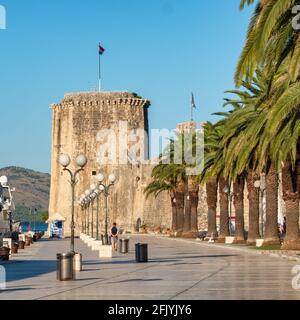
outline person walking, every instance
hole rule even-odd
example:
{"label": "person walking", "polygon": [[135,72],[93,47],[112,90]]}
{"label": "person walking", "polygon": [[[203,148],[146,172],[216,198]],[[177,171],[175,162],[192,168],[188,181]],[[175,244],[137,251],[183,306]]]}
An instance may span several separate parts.
{"label": "person walking", "polygon": [[111,232],[110,238],[111,236],[111,241],[113,248],[114,251],[117,251],[118,249],[118,243],[119,229],[117,228],[117,224],[115,223],[113,223],[113,228],[112,226],[111,230],[110,234]]}

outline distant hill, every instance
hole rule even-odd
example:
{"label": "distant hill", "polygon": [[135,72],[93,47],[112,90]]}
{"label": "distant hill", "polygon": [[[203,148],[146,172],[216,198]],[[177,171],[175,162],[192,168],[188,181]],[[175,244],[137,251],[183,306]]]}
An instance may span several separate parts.
{"label": "distant hill", "polygon": [[32,215],[29,214],[30,210],[28,209],[31,208],[33,212],[36,207],[38,214],[36,218],[37,220],[41,220],[42,212],[45,216],[45,212],[48,211],[49,198],[50,186],[50,174],[38,172],[20,167],[7,167],[0,169],[0,176],[4,175],[8,177],[8,180],[11,187],[15,187],[16,191],[13,193],[14,201],[16,208],[14,215],[15,219],[20,219],[23,221],[32,221]]}

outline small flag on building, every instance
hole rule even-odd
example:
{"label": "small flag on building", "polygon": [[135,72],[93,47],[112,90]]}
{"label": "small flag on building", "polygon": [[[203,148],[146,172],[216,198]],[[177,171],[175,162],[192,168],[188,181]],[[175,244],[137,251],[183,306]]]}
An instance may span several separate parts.
{"label": "small flag on building", "polygon": [[194,95],[192,92],[192,100],[191,104],[192,102],[192,107],[196,109],[195,98],[194,99]]}
{"label": "small flag on building", "polygon": [[105,50],[99,43],[99,54],[102,55],[104,54]]}
{"label": "small flag on building", "polygon": [[105,48],[102,47],[100,43],[99,44],[98,50],[99,54],[99,91],[100,93],[102,89],[102,85],[101,70],[101,57],[104,53],[105,52]]}
{"label": "small flag on building", "polygon": [[193,123],[193,117],[194,119],[193,114],[193,110],[196,109],[195,98],[194,99],[194,95],[192,92],[191,107],[191,120]]}

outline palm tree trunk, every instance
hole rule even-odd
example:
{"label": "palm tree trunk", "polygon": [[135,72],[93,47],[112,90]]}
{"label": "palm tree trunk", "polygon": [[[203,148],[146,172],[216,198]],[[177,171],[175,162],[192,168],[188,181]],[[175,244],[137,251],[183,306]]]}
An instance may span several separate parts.
{"label": "palm tree trunk", "polygon": [[191,191],[190,194],[191,213],[191,232],[195,234],[196,232],[198,235],[198,213],[199,195],[199,190],[197,191]]}
{"label": "palm tree trunk", "polygon": [[179,178],[177,182],[177,184],[175,194],[176,201],[177,227],[177,235],[180,236],[182,235],[184,224],[184,217],[185,197],[185,182],[184,180]]}
{"label": "palm tree trunk", "polygon": [[255,182],[256,181],[260,179],[260,177],[255,171],[251,170],[250,170],[247,177],[248,200],[249,202],[249,230],[248,235],[247,244],[251,245],[256,244],[256,239],[260,238],[259,227],[259,204],[260,192],[259,188],[255,188],[254,184]]}
{"label": "palm tree trunk", "polygon": [[229,186],[229,182],[226,178],[220,177],[219,182],[219,196],[220,216],[220,232],[218,242],[225,242],[225,238],[230,235],[229,230],[229,219],[228,202],[229,200],[228,195],[229,194],[224,192],[224,188]]}
{"label": "palm tree trunk", "polygon": [[208,211],[208,236],[210,237],[211,235],[215,236],[217,235],[216,224],[216,217],[217,197],[217,179],[214,177],[210,177],[212,178],[209,178],[206,184],[207,201]]}
{"label": "palm tree trunk", "polygon": [[280,244],[278,233],[278,174],[276,169],[274,163],[272,163],[266,175],[266,222],[265,229],[264,244]]}
{"label": "palm tree trunk", "polygon": [[177,212],[176,203],[174,202],[175,198],[174,196],[171,196],[171,200],[172,216],[172,232],[176,232],[177,230]]}
{"label": "palm tree trunk", "polygon": [[188,181],[186,181],[185,190],[185,204],[184,221],[184,225],[183,230],[184,236],[188,236],[189,231],[190,233],[191,223],[191,208],[189,194]]}
{"label": "palm tree trunk", "polygon": [[291,163],[290,161],[286,161],[282,171],[283,198],[286,208],[286,234],[283,245],[282,244],[282,249],[287,250],[300,250],[299,231],[299,198],[297,190],[297,170],[299,173],[299,160],[297,164],[296,172],[293,172]]}
{"label": "palm tree trunk", "polygon": [[189,211],[189,215],[190,216],[185,218],[187,219],[189,218],[188,229],[189,230],[185,229],[185,237],[193,238],[197,237],[198,233],[198,214],[199,192],[199,184],[198,180],[196,176],[188,176],[188,196],[189,198],[188,203]]}
{"label": "palm tree trunk", "polygon": [[235,231],[236,229],[235,238],[235,242],[238,243],[243,243],[245,242],[244,221],[244,178],[242,177],[238,177],[236,181],[234,182],[233,187],[234,198],[235,216]]}

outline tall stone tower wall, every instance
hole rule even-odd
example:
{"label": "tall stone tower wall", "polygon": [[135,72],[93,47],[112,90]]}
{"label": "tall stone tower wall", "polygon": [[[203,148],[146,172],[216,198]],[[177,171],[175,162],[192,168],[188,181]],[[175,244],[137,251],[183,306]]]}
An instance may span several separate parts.
{"label": "tall stone tower wall", "polygon": [[[66,219],[64,227],[65,236],[70,235],[71,211],[71,192],[68,173],[63,171],[58,161],[60,154],[69,154],[72,160],[70,169],[75,170],[74,162],[78,154],[83,153],[88,157],[88,163],[84,170],[78,177],[78,182],[76,188],[76,200],[96,180],[92,172],[103,173],[107,178],[110,173],[114,173],[117,177],[116,185],[111,190],[109,200],[109,215],[110,223],[117,222],[119,226],[128,231],[134,231],[138,220],[153,225],[167,227],[171,226],[171,208],[167,193],[156,199],[153,197],[145,198],[144,189],[150,181],[152,167],[148,165],[133,164],[129,163],[125,164],[113,163],[100,164],[98,151],[100,142],[97,138],[99,131],[106,129],[112,130],[118,137],[120,128],[119,121],[127,122],[128,130],[144,130],[148,133],[148,108],[150,104],[149,100],[142,99],[131,93],[103,93],[82,93],[66,94],[61,103],[52,106],[53,111],[52,152],[52,168],[49,213],[51,219],[55,214],[59,214]],[[81,210],[76,203],[76,232],[80,232],[81,220]],[[104,222],[104,200],[101,196],[101,208],[100,221]],[[147,153],[148,140],[145,140],[145,153]],[[117,150],[120,145],[117,141]]]}

